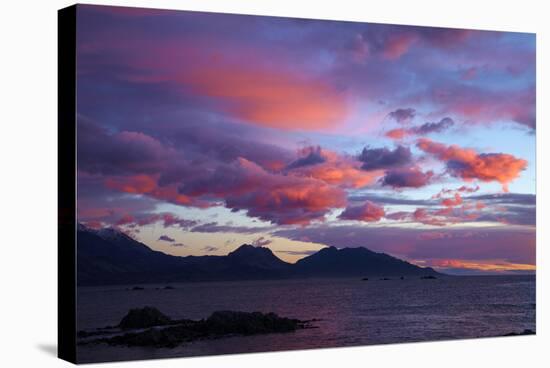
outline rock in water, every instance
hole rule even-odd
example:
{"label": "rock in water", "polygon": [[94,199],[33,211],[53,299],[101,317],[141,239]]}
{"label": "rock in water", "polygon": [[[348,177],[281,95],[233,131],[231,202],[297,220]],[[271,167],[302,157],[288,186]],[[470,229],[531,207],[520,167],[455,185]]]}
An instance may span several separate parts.
{"label": "rock in water", "polygon": [[300,321],[279,316],[274,313],[270,313],[264,314],[260,312],[254,312],[250,313],[246,312],[226,311],[216,311],[206,321],[209,330],[218,334],[241,334],[245,335],[280,332],[287,332],[296,330]]}
{"label": "rock in water", "polygon": [[[137,330],[127,332],[121,335],[100,338],[80,343],[106,343],[112,345],[161,347],[172,348],[182,343],[206,339],[215,339],[227,336],[291,332],[298,329],[313,328],[310,324],[313,320],[309,321],[280,317],[274,313],[222,311],[214,312],[209,318],[196,321],[190,320],[172,320],[154,308],[147,307],[140,309],[132,309],[118,326],[125,329],[134,328]],[[147,326],[150,328],[138,330]]]}
{"label": "rock in water", "polygon": [[157,309],[153,307],[146,307],[142,308],[131,309],[125,317],[121,321],[118,326],[123,329],[127,329],[146,328],[154,326],[158,326],[167,325],[172,323],[172,319],[162,313]]}

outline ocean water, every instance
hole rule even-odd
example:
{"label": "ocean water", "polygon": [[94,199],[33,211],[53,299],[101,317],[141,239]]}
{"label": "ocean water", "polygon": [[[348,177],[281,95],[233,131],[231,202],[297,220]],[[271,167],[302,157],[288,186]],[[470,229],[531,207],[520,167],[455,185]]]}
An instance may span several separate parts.
{"label": "ocean water", "polygon": [[320,279],[191,283],[171,284],[175,290],[155,290],[166,285],[143,285],[146,290],[138,291],[127,290],[133,286],[85,287],[78,288],[78,329],[90,329],[117,324],[130,308],[153,306],[173,318],[199,319],[208,317],[212,312],[222,310],[275,312],[281,316],[302,319],[322,319],[313,324],[319,328],[302,330],[290,333],[232,337],[188,343],[172,349],[113,347],[103,344],[78,346],[77,357],[79,362],[94,362],[288,350],[472,338],[498,336],[513,332],[519,333],[526,329],[536,330],[535,276],[464,276],[423,280],[412,278],[401,280]]}

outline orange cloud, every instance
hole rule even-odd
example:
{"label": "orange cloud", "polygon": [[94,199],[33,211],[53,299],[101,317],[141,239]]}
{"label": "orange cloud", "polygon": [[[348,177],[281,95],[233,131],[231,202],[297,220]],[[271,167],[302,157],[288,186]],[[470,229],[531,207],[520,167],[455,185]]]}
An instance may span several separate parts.
{"label": "orange cloud", "polygon": [[[384,170],[365,171],[360,168],[360,163],[346,156],[340,155],[335,152],[319,148],[319,156],[323,162],[304,165],[294,169],[289,170],[289,175],[304,177],[308,177],[320,180],[328,184],[339,186],[345,188],[362,188],[372,183],[384,174]],[[309,151],[305,149],[298,152],[305,157]]]}
{"label": "orange cloud", "polygon": [[503,185],[503,191],[508,191],[508,184],[519,176],[520,172],[524,170],[527,166],[527,161],[522,159],[517,158],[509,154],[500,153],[478,154],[474,149],[465,149],[455,145],[447,146],[443,144],[435,142],[425,138],[418,139],[417,147],[425,152],[433,155],[440,160],[446,162],[448,171],[454,176],[467,180],[477,179],[486,182],[496,181]]}
{"label": "orange cloud", "polygon": [[501,260],[494,260],[482,261],[468,260],[446,259],[441,260],[433,260],[429,262],[429,265],[433,267],[443,268],[454,268],[467,269],[481,271],[499,272],[516,271],[536,271],[536,266],[532,264],[513,263]]}
{"label": "orange cloud", "polygon": [[443,200],[442,200],[441,204],[444,206],[448,207],[452,207],[457,206],[463,203],[462,197],[461,197],[459,193],[455,193],[454,198],[447,198]]}
{"label": "orange cloud", "polygon": [[191,197],[178,193],[177,186],[171,186],[159,187],[157,184],[157,176],[143,175],[137,175],[125,177],[113,177],[105,179],[105,187],[127,193],[148,195],[156,199],[165,200],[177,204],[184,205],[188,205],[192,204],[200,206],[200,203],[194,203]]}
{"label": "orange cloud", "polygon": [[408,133],[406,129],[400,128],[396,128],[398,129],[393,129],[387,132],[386,132],[385,136],[392,139],[396,140],[400,140],[404,138]]}
{"label": "orange cloud", "polygon": [[313,130],[330,128],[342,121],[346,117],[347,111],[346,102],[342,92],[321,81],[288,72],[250,67],[252,63],[245,66],[229,65],[210,65],[206,67],[197,67],[185,75],[184,82],[202,94],[219,99],[223,102],[226,109],[241,119],[260,125],[289,130]]}

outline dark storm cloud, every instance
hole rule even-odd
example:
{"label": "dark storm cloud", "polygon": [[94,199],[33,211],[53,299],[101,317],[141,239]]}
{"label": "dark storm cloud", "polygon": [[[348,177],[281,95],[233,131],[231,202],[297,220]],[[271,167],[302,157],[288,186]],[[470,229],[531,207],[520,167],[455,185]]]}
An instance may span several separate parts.
{"label": "dark storm cloud", "polygon": [[374,170],[401,167],[412,162],[412,156],[410,148],[399,145],[393,150],[386,148],[375,148],[365,147],[357,159],[363,163],[361,168],[365,170]]}

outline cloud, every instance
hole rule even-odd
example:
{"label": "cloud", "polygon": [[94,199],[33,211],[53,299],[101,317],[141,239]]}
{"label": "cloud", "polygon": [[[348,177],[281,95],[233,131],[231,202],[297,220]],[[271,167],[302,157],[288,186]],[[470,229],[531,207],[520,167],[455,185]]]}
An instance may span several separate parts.
{"label": "cloud", "polygon": [[384,208],[374,203],[375,202],[366,201],[361,205],[348,206],[339,216],[340,219],[361,221],[368,222],[375,222],[379,220],[384,217],[385,213]]}
{"label": "cloud", "polygon": [[347,199],[352,202],[360,202],[368,200],[378,203],[396,205],[423,206],[434,205],[438,203],[432,199],[413,199],[404,197],[398,193],[391,195],[384,195],[369,193],[364,193],[362,194],[358,194],[352,195]]}
{"label": "cloud", "polygon": [[165,168],[166,163],[178,157],[176,151],[163,145],[160,141],[144,133],[132,131],[123,131],[115,133],[110,133],[102,127],[86,119],[79,117],[78,122],[77,148],[78,160],[78,169],[91,173],[112,174],[153,173]]}
{"label": "cloud", "polygon": [[176,240],[166,235],[161,235],[158,239],[159,241],[172,242],[172,244]]}
{"label": "cloud", "polygon": [[169,202],[180,205],[192,205],[198,207],[208,207],[209,204],[178,192],[178,188],[174,185],[163,186],[159,186],[158,181],[158,175],[154,175],[138,174],[140,175],[126,176],[115,176],[106,178],[104,183],[107,188],[131,194],[140,194],[147,195],[153,198]]}
{"label": "cloud", "polygon": [[387,137],[396,140],[400,140],[408,136],[414,135],[423,136],[428,135],[434,133],[440,133],[446,131],[454,125],[454,120],[448,117],[446,117],[437,122],[428,122],[421,125],[405,129],[406,128],[398,128],[390,130],[384,134]]}
{"label": "cloud", "polygon": [[433,199],[440,199],[444,197],[445,195],[449,195],[459,193],[473,193],[477,192],[480,188],[478,185],[472,186],[468,186],[464,185],[460,187],[455,189],[450,189],[444,188],[440,190],[440,192],[432,196]]}
{"label": "cloud", "polygon": [[206,246],[200,249],[202,250],[209,253],[212,252],[214,252],[218,250],[219,248],[212,246]]}
{"label": "cloud", "polygon": [[254,240],[253,240],[251,244],[256,247],[264,247],[272,243],[272,240],[266,238],[262,236],[258,238]]}
{"label": "cloud", "polygon": [[215,171],[200,180],[182,185],[179,190],[186,195],[215,197],[224,200],[226,206],[234,211],[245,210],[249,216],[279,224],[298,224],[305,225],[315,220],[323,221],[324,217],[331,209],[344,207],[347,203],[344,191],[317,179],[271,174],[256,164],[245,159],[241,158],[229,165],[221,166]]}
{"label": "cloud", "polygon": [[444,114],[452,113],[459,116],[472,123],[492,123],[498,121],[514,122],[524,126],[532,130],[536,129],[536,122],[535,105],[536,101],[534,85],[518,90],[489,90],[457,83],[455,84],[434,88],[433,93],[429,99],[437,106],[439,106],[439,113]]}
{"label": "cloud", "polygon": [[454,120],[448,117],[446,117],[437,122],[428,122],[417,127],[412,128],[413,132],[418,135],[425,135],[433,133],[439,133],[444,131],[448,129],[454,125]]}
{"label": "cloud", "polygon": [[332,151],[324,150],[320,150],[322,161],[312,165],[303,165],[288,171],[288,175],[317,179],[329,184],[344,188],[362,188],[372,183],[384,173],[380,170],[365,171],[361,169],[361,163],[354,158],[346,155],[341,155]]}
{"label": "cloud", "polygon": [[198,93],[223,101],[227,112],[241,119],[251,123],[271,127],[290,130],[317,130],[327,128],[339,123],[344,119],[347,113],[347,106],[344,94],[325,82],[282,68],[261,68],[265,61],[251,55],[252,60],[240,65],[221,60],[206,64],[193,66],[191,70],[180,79],[182,83],[190,87]]}
{"label": "cloud", "polygon": [[287,167],[289,170],[305,166],[308,166],[322,163],[326,161],[322,154],[320,146],[310,146],[299,150],[299,154],[301,157],[289,164]]}
{"label": "cloud", "polygon": [[479,200],[487,202],[489,204],[504,204],[527,205],[536,205],[536,195],[532,194],[514,193],[499,193],[497,194],[490,194],[476,195],[467,197],[467,199],[474,200]]}
{"label": "cloud", "polygon": [[402,221],[410,218],[411,214],[410,212],[404,211],[396,211],[398,212],[394,212],[386,214],[385,217],[388,219],[396,221]]}
{"label": "cloud", "polygon": [[483,214],[481,214],[477,220],[481,221],[498,222],[513,225],[519,225],[536,226],[536,207],[534,206],[512,205],[494,208],[487,207]]}
{"label": "cloud", "polygon": [[390,186],[394,188],[403,188],[407,187],[412,188],[419,188],[428,185],[434,175],[433,171],[422,172],[422,171],[416,168],[404,168],[402,169],[396,169],[388,170],[385,175],[382,179],[382,185],[386,186]]}
{"label": "cloud", "polygon": [[166,212],[164,213],[138,213],[134,215],[125,214],[115,223],[118,225],[126,225],[131,227],[140,226],[144,226],[159,223],[165,228],[177,226],[178,227],[186,230],[198,224],[199,221],[181,218],[171,213]]}
{"label": "cloud", "polygon": [[367,170],[373,170],[393,168],[400,167],[409,164],[412,160],[412,154],[409,148],[399,145],[393,150],[386,148],[373,148],[365,147],[358,157],[359,161],[363,162],[362,169]]}
{"label": "cloud", "polygon": [[448,207],[454,207],[462,204],[463,202],[463,200],[459,193],[455,193],[453,198],[447,198],[442,200],[441,203],[443,206]]}
{"label": "cloud", "polygon": [[418,208],[413,212],[412,217],[414,221],[424,224],[436,226],[444,226],[445,222],[441,219],[432,215],[429,211],[423,208]]}
{"label": "cloud", "polygon": [[408,52],[409,49],[416,40],[416,36],[412,33],[396,33],[389,36],[384,46],[382,53],[383,57],[390,60],[394,60],[399,58],[403,55]]}
{"label": "cloud", "polygon": [[194,227],[189,231],[193,232],[214,233],[234,233],[245,234],[264,233],[270,231],[274,229],[274,227],[259,226],[255,227],[240,226],[236,226],[220,225],[214,222],[202,224]]}
{"label": "cloud", "polygon": [[530,264],[514,263],[503,260],[472,260],[450,259],[437,259],[435,260],[429,260],[424,263],[427,266],[433,267],[444,272],[447,270],[453,271],[454,270],[465,270],[504,273],[523,271],[529,271],[533,272],[537,269],[535,264]]}
{"label": "cloud", "polygon": [[385,136],[392,139],[396,140],[400,140],[406,137],[409,133],[410,132],[406,129],[401,128],[397,128],[395,129],[389,130],[389,131],[385,133]]}
{"label": "cloud", "polygon": [[522,159],[517,158],[510,154],[498,153],[493,153],[479,154],[471,149],[464,149],[454,145],[449,146],[439,143],[437,143],[425,138],[420,138],[416,146],[423,151],[432,155],[446,163],[447,170],[452,175],[467,180],[476,179],[485,182],[495,181],[501,183],[505,192],[507,189],[507,185],[519,176],[521,172],[527,167],[527,161]]}
{"label": "cloud", "polygon": [[393,111],[388,114],[388,116],[394,120],[399,123],[407,123],[411,121],[416,115],[416,110],[412,108],[400,108],[398,109]]}

